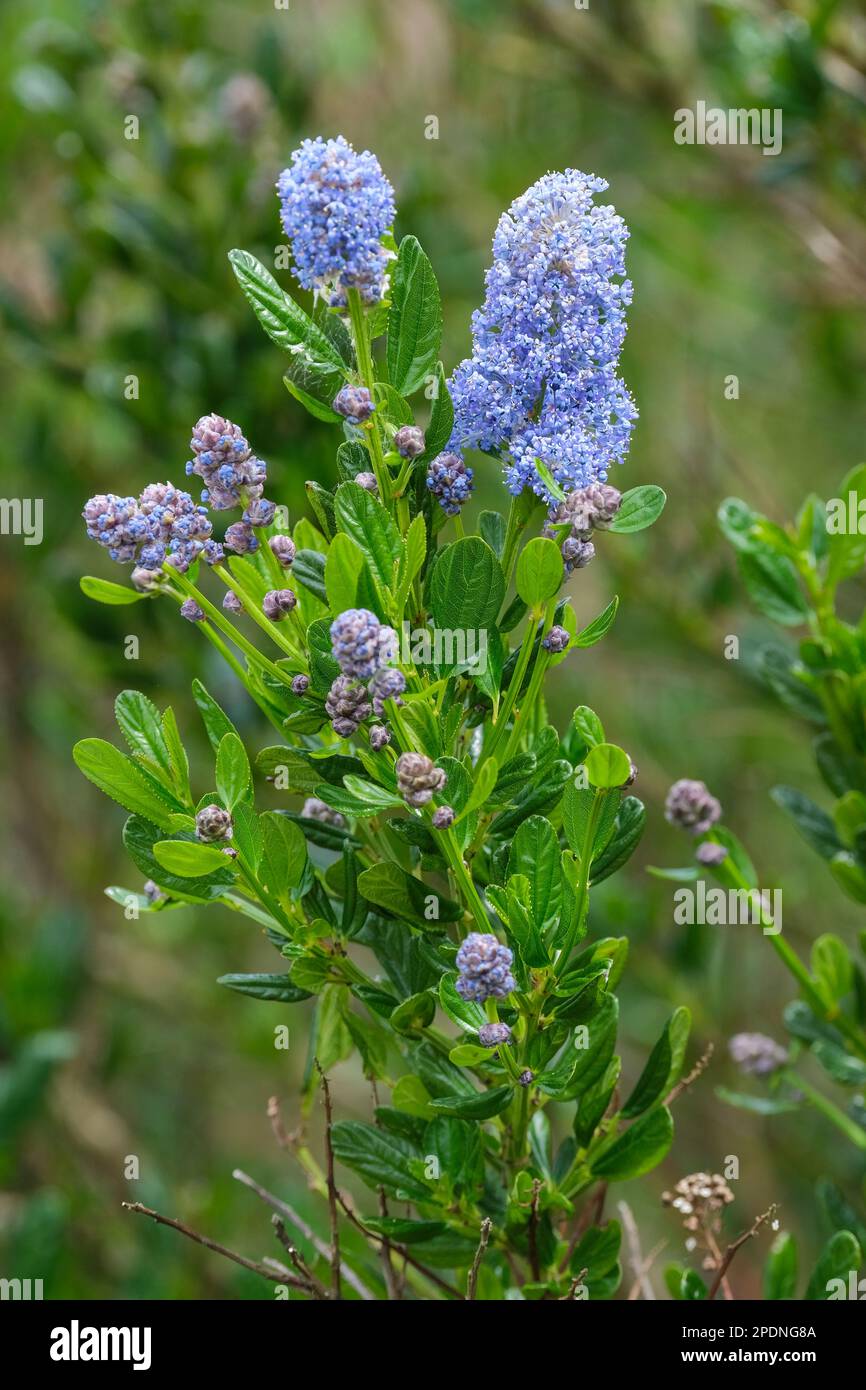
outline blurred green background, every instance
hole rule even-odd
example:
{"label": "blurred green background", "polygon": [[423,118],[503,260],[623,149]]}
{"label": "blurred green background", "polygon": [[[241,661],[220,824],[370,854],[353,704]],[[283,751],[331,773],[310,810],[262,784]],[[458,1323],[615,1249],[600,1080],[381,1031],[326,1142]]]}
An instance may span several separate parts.
{"label": "blurred green background", "polygon": [[[130,684],[175,707],[205,790],[208,762],[189,682],[199,673],[256,747],[273,739],[197,637],[166,604],[104,609],[80,595],[81,572],[122,577],[85,538],[79,510],[91,492],[135,492],[154,479],[181,481],[192,423],[212,409],[237,420],[271,467],[272,495],[299,511],[305,478],[333,479],[335,438],[285,395],[278,352],[262,335],[234,284],[225,252],[242,245],[269,263],[282,239],[273,184],[301,137],[341,133],[376,152],[398,191],[398,231],[417,234],[436,265],[446,303],[446,370],[464,354],[497,216],[544,171],[572,165],[603,175],[632,232],[628,269],[636,287],[623,368],[642,415],[619,486],[659,482],[670,496],[662,522],[639,538],[610,537],[573,589],[578,615],[588,620],[619,592],[621,613],[606,642],[562,665],[549,699],[560,722],[577,702],[590,703],[637,762],[650,828],[632,864],[594,899],[593,931],[631,936],[633,954],[622,992],[625,1076],[633,1078],[673,1003],[688,1003],[696,1018],[694,1053],[714,1041],[717,1055],[703,1080],[677,1103],[677,1143],[662,1169],[627,1188],[647,1248],[668,1239],[661,1261],[682,1256],[682,1233],[658,1198],[681,1174],[741,1159],[729,1229],[741,1229],[773,1200],[813,1257],[822,1238],[813,1180],[826,1170],[856,1199],[864,1166],[818,1118],[765,1119],[720,1105],[713,1087],[735,1084],[724,1043],[731,1031],[756,1027],[782,1038],[780,1011],[792,992],[766,941],[745,927],[684,931],[672,923],[672,885],[646,876],[646,864],[686,862],[687,848],[661,815],[665,789],[677,776],[703,777],[724,803],[726,823],[750,845],[766,887],[785,885],[785,931],[801,952],[824,929],[852,938],[858,918],[767,796],[780,779],[821,797],[805,735],[749,675],[749,652],[768,634],[746,608],[714,515],[731,492],[783,521],[810,487],[830,496],[847,468],[863,459],[866,275],[864,204],[866,18],[859,4],[594,0],[586,11],[565,0],[291,0],[286,10],[262,0],[174,0],[158,7],[113,0],[57,0],[0,14],[4,226],[0,235],[5,496],[44,498],[44,543],[0,537],[5,892],[0,910],[0,1274],[44,1278],[46,1297],[272,1297],[256,1278],[120,1210],[122,1199],[144,1200],[256,1258],[274,1253],[267,1211],[230,1177],[237,1165],[311,1211],[303,1182],[272,1138],[265,1104],[280,1095],[287,1126],[295,1123],[308,1017],[228,994],[214,983],[226,971],[275,968],[273,952],[240,917],[191,909],[129,921],[101,892],[108,882],[140,886],[119,842],[123,816],[75,772],[69,748],[82,735],[113,737],[112,698]],[[675,145],[673,112],[694,102],[783,108],[784,149],[776,159],[749,148]],[[367,1117],[371,1098],[351,1063],[333,1077],[341,1113]],[[758,1241],[741,1255],[734,1283],[743,1297],[758,1292]],[[479,505],[496,505],[501,487],[492,461],[480,468]],[[293,1046],[276,1052],[272,1028],[287,1017]],[[741,637],[740,661],[723,659],[725,635]],[[139,1157],[140,1180],[124,1179],[125,1156]],[[124,659],[127,634],[139,635],[139,660]],[[139,139],[124,138],[128,115],[139,117]],[[139,377],[138,400],[123,395],[128,375]],[[724,398],[729,375],[739,377],[739,399]]]}

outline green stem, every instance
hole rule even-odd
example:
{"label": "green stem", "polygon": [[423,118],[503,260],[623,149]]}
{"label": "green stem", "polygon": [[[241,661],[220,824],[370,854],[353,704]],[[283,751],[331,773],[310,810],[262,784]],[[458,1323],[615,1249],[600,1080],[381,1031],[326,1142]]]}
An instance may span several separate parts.
{"label": "green stem", "polygon": [[263,700],[250,681],[245,670],[226,644],[209,623],[199,625],[208,639],[223,658],[242,683],[249,696],[257,705],[278,733],[283,736],[285,732],[281,720]]}
{"label": "green stem", "polygon": [[539,614],[533,608],[529,614],[526,628],[516,666],[501,705],[498,717],[493,727],[492,737],[489,745],[485,750],[486,756],[493,756],[502,739],[507,723],[523,682],[531,656],[536,632],[536,624]]}
{"label": "green stem", "polygon": [[436,832],[444,849],[450,865],[460,886],[480,932],[486,934],[490,932],[490,922],[487,914],[470,872],[466,867],[453,830],[449,829],[442,832]]}
{"label": "green stem", "polygon": [[266,529],[262,527],[253,527],[254,533],[259,540],[261,552],[263,555],[275,589],[281,589],[285,587],[285,571],[271,549],[269,543],[269,537]]}
{"label": "green stem", "polygon": [[[349,289],[347,298],[359,371],[364,385],[374,398],[375,381],[367,322],[359,292],[355,289]],[[375,411],[364,432],[367,445],[383,505],[387,506],[390,500],[390,480],[382,449]]]}
{"label": "green stem", "polygon": [[[807,969],[791,946],[782,938],[781,931],[774,930],[769,936],[774,949],[799,985],[804,997],[817,1017],[837,1028],[847,1039],[856,1053],[862,1058],[866,1058],[866,1042],[855,1024],[842,1012],[834,1013],[826,1004],[817,990]],[[738,888],[757,897],[759,904],[759,925],[776,927],[764,910],[759,891],[749,886],[739,869],[730,860],[730,854],[724,863],[728,876]]]}
{"label": "green stem", "polygon": [[781,1074],[789,1083],[802,1093],[810,1104],[823,1115],[853,1143],[862,1150],[866,1150],[866,1132],[831,1101],[814,1088],[798,1072],[786,1068]]}
{"label": "green stem", "polygon": [[589,882],[596,832],[603,805],[608,793],[605,789],[597,788],[595,793],[588,820],[581,850],[580,869],[576,897],[574,920],[559,955],[554,972],[554,977],[559,978],[565,969],[574,946],[588,904]]}
{"label": "green stem", "polygon": [[[550,660],[550,653],[545,650],[543,646],[540,646],[527,693],[518,711],[502,760],[503,766],[516,753],[525,725],[535,706]],[[555,596],[548,602],[541,634],[542,643],[552,625],[557,603]]]}
{"label": "green stem", "polygon": [[[235,593],[247,614],[270,638],[285,654],[295,660],[302,659],[302,655],[295,644],[276,627],[264,614],[239,582],[221,565],[214,565],[213,570],[229,589]],[[291,678],[283,673],[282,678],[291,684]]]}
{"label": "green stem", "polygon": [[282,671],[241,634],[218,608],[214,605],[183,575],[169,566],[166,572],[174,583],[189,597],[194,599],[218,629],[226,635],[247,657],[253,663],[276,679],[290,686],[293,677]]}

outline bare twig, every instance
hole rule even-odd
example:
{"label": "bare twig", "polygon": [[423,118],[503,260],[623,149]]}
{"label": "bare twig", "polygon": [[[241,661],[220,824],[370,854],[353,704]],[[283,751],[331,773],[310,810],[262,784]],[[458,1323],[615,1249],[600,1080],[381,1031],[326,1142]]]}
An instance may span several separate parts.
{"label": "bare twig", "polygon": [[582,1284],[588,1273],[588,1268],[584,1267],[572,1280],[568,1292],[560,1297],[557,1301],[575,1301],[575,1297],[577,1290]]}
{"label": "bare twig", "polygon": [[[405,1247],[396,1245],[392,1242],[392,1248],[397,1249],[404,1260],[436,1286],[440,1288],[451,1297],[463,1301],[463,1296],[457,1288],[450,1284],[409,1254]],[[341,1193],[337,1192],[337,1199],[346,1216],[367,1239],[380,1245],[384,1242],[385,1238],[377,1233],[368,1229],[356,1215]]]}
{"label": "bare twig", "polygon": [[275,1139],[281,1148],[291,1148],[291,1139],[284,1126],[280,1110],[280,1103],[278,1097],[273,1096],[268,1099],[267,1112]]}
{"label": "bare twig", "polygon": [[712,1300],[724,1278],[733,1259],[740,1248],[750,1240],[756,1236],[763,1225],[774,1217],[779,1205],[774,1203],[766,1211],[756,1218],[751,1227],[739,1236],[735,1241],[728,1245],[707,1296],[708,1300]]}
{"label": "bare twig", "polygon": [[[402,1277],[398,1279],[392,1261],[392,1248],[389,1239],[384,1236],[380,1248],[380,1256],[386,1289],[389,1301],[398,1301],[402,1299],[403,1286]],[[381,1185],[378,1189],[378,1202],[380,1219],[387,1220],[389,1213],[385,1189]],[[375,1125],[379,1124],[376,1114],[379,1104],[379,1096],[375,1078],[371,1078],[370,1083],[373,1106],[373,1117]],[[405,1263],[401,1272],[405,1275]]]}
{"label": "bare twig", "polygon": [[487,1247],[493,1222],[488,1218],[484,1218],[480,1230],[480,1239],[468,1277],[466,1299],[471,1301],[475,1299],[479,1269]]}
{"label": "bare twig", "polygon": [[286,1231],[284,1224],[278,1214],[273,1214],[272,1221],[277,1237],[287,1252],[291,1262],[299,1274],[309,1285],[313,1296],[319,1301],[327,1300],[328,1292],[309,1268],[298,1250],[292,1243]]}
{"label": "bare twig", "polygon": [[665,1099],[664,1105],[668,1106],[678,1099],[680,1095],[698,1079],[709,1064],[714,1052],[714,1043],[709,1043],[705,1051],[696,1063],[688,1075],[676,1084]]}
{"label": "bare twig", "polygon": [[655,1293],[646,1268],[642,1254],[638,1229],[632,1212],[626,1201],[621,1201],[617,1204],[628,1243],[632,1270],[635,1279],[635,1283],[642,1291],[644,1299],[650,1301],[655,1301]]}
{"label": "bare twig", "polygon": [[122,1202],[123,1209],[149,1217],[159,1224],[172,1228],[196,1243],[214,1252],[271,1281],[288,1284],[305,1292],[311,1292],[306,1278],[302,1281],[294,1276],[286,1267],[273,1262],[268,1266],[252,1261],[205,1236],[179,1221],[165,1216],[139,1202]]}
{"label": "bare twig", "polygon": [[341,1298],[340,1268],[339,1222],[337,1208],[337,1191],[334,1174],[334,1159],[332,1143],[332,1109],[329,1082],[317,1058],[315,1062],[322,1083],[326,1120],[326,1144],[328,1201],[330,1221],[331,1245],[330,1255],[332,1279],[332,1296],[336,1301]]}
{"label": "bare twig", "polygon": [[667,1239],[662,1239],[653,1248],[645,1258],[638,1272],[638,1276],[632,1285],[627,1297],[627,1301],[636,1301],[641,1290],[643,1278],[648,1274],[659,1254],[666,1248],[668,1243]]}
{"label": "bare twig", "polygon": [[[248,1187],[266,1203],[286,1218],[315,1248],[324,1259],[330,1260],[331,1251],[327,1243],[320,1239],[304,1219],[288,1204],[261,1186],[242,1170],[235,1169],[232,1174],[233,1178]],[[376,1301],[374,1296],[350,1266],[343,1261],[341,1265],[342,1276],[364,1301]]]}

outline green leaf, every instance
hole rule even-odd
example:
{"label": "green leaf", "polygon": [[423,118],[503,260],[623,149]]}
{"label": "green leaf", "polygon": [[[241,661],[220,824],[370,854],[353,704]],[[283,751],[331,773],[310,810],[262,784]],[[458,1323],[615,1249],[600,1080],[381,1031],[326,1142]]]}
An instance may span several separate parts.
{"label": "green leaf", "polygon": [[331,409],[331,403],[346,379],[346,368],[342,358],[329,339],[291,297],[283,291],[264,266],[245,250],[231,250],[229,260],[243,293],[268,336],[291,357],[285,380],[289,389],[320,418],[332,421],[341,419]]}
{"label": "green leaf", "polygon": [[716,1087],[715,1092],[716,1096],[724,1103],[736,1108],[762,1115],[773,1115],[795,1111],[800,1108],[799,1103],[794,1101],[762,1095],[751,1095],[734,1092],[724,1087]]}
{"label": "green leaf", "polygon": [[401,241],[397,260],[392,273],[387,348],[387,363],[389,379],[394,388],[403,395],[410,395],[421,386],[434,369],[438,359],[442,330],[442,315],[439,289],[431,263],[414,236],[406,236]]}
{"label": "green leaf", "polygon": [[446,447],[452,435],[454,423],[454,410],[447,384],[443,366],[440,361],[436,369],[435,393],[432,399],[431,415],[425,434],[425,450],[418,463],[425,463],[433,458]]}
{"label": "green leaf", "polygon": [[610,743],[600,743],[590,749],[585,760],[585,767],[589,781],[593,787],[607,790],[621,787],[631,777],[631,767],[628,757],[622,749]]}
{"label": "green leaf", "polygon": [[397,583],[396,608],[398,613],[403,613],[412,584],[422,569],[426,558],[427,544],[426,526],[423,515],[419,512],[413,519],[403,540],[403,548],[399,562]]}
{"label": "green leaf", "polygon": [[780,1301],[793,1299],[796,1294],[798,1263],[796,1241],[790,1233],[782,1231],[776,1236],[770,1248],[763,1270],[763,1297],[765,1301]]}
{"label": "green leaf", "polygon": [[[484,1170],[481,1131],[476,1123],[448,1115],[438,1114],[426,1127],[423,1138],[423,1153],[438,1158],[441,1180],[456,1192],[476,1190],[483,1179]],[[461,1080],[465,1080],[462,1073],[458,1073]]]}
{"label": "green leaf", "polygon": [[477,771],[469,796],[461,810],[458,819],[462,820],[488,802],[496,785],[499,773],[498,764],[495,758],[489,756]]}
{"label": "green leaf", "polygon": [[438,1097],[430,1101],[434,1109],[459,1118],[481,1121],[497,1116],[509,1103],[514,1093],[511,1085],[502,1085],[483,1092],[476,1092],[473,1096],[459,1095]]}
{"label": "green leaf", "polygon": [[103,792],[128,810],[165,829],[170,829],[175,809],[168,801],[161,798],[131,758],[104,740],[90,738],[78,742],[73,749],[73,757],[81,772]]}
{"label": "green leaf", "polygon": [[827,1301],[831,1291],[827,1286],[834,1280],[842,1280],[846,1291],[842,1296],[847,1298],[849,1271],[859,1271],[862,1257],[860,1247],[854,1236],[849,1231],[839,1231],[832,1236],[825,1246],[817,1262],[804,1295],[804,1300],[815,1301]]}
{"label": "green leaf", "polygon": [[652,525],[661,513],[666,503],[666,494],[660,487],[653,485],[642,485],[626,491],[623,495],[620,507],[613,519],[605,529],[621,534],[640,531]]}
{"label": "green leaf", "polygon": [[403,1218],[374,1218],[364,1217],[364,1227],[387,1238],[392,1243],[409,1246],[424,1243],[445,1232],[448,1228],[444,1221],[415,1221]]}
{"label": "green leaf", "polygon": [[634,1118],[665,1097],[678,1077],[681,1068],[691,1026],[691,1016],[688,1008],[680,1007],[672,1015],[651,1052],[644,1069],[633,1091],[620,1112],[624,1118]]}
{"label": "green leaf", "polygon": [[357,775],[349,773],[344,778],[344,784],[346,789],[351,795],[364,803],[366,807],[376,811],[403,806],[402,798],[398,797],[395,793]]}
{"label": "green leaf", "polygon": [[260,973],[258,974],[227,974],[218,978],[217,983],[242,994],[261,1000],[286,1003],[296,1003],[312,997],[309,992],[296,986],[289,973],[275,974]]}
{"label": "green leaf", "polygon": [[377,611],[379,606],[378,599],[364,553],[350,536],[340,530],[335,537],[329,549],[325,567],[324,578],[327,602],[331,613],[338,614],[354,607],[363,607]]}
{"label": "green leaf", "polygon": [[728,541],[739,551],[751,551],[765,548],[754,533],[754,529],[761,516],[743,501],[736,498],[728,498],[719,505],[717,515],[720,528]]}
{"label": "green leaf", "polygon": [[612,625],[618,609],[619,600],[616,595],[602,613],[572,639],[572,646],[585,648],[595,644],[605,635]]}
{"label": "green leaf", "polygon": [[623,799],[617,812],[613,832],[606,846],[593,860],[591,878],[592,884],[596,885],[614,873],[630,858],[642,836],[646,821],[646,811],[642,802],[636,797],[628,796]]}
{"label": "green leaf", "polygon": [[345,482],[340,485],[335,495],[335,512],[339,528],[349,535],[366,558],[373,576],[387,589],[392,584],[394,562],[402,553],[402,543],[395,524],[379,500],[355,482]]}
{"label": "green leaf", "polygon": [[307,549],[299,549],[296,554],[292,569],[292,577],[294,581],[323,604],[327,605],[328,599],[325,576],[326,557],[318,552]]}
{"label": "green leaf", "polygon": [[129,605],[151,596],[146,593],[138,591],[132,588],[91,576],[82,576],[79,582],[82,592],[88,597],[98,602],[112,606]]}
{"label": "green leaf", "polygon": [[564,570],[560,549],[552,539],[537,537],[529,541],[520,554],[517,564],[515,581],[517,592],[529,607],[545,603],[557,593],[562,583]]}
{"label": "green leaf", "polygon": [[180,736],[175,715],[169,706],[162,715],[161,724],[162,735],[168,751],[172,780],[181,798],[192,805],[192,796],[189,775],[189,761]]}
{"label": "green leaf", "polygon": [[830,1179],[822,1177],[816,1185],[816,1194],[824,1214],[832,1230],[846,1230],[855,1236],[862,1251],[866,1249],[866,1223],[853,1207],[838,1186]]}
{"label": "green leaf", "polygon": [[225,867],[227,860],[221,849],[187,840],[164,840],[156,842],[153,846],[153,852],[157,862],[173,874],[183,877],[198,878]]}
{"label": "green leaf", "polygon": [[198,679],[194,679],[192,685],[193,697],[202,717],[207,735],[213,750],[217,752],[221,742],[227,733],[237,733],[235,727],[218,704]]}
{"label": "green leaf", "polygon": [[392,862],[383,862],[366,869],[358,876],[358,888],[364,898],[396,916],[422,925],[426,923],[436,926],[440,923],[461,920],[463,907],[438,894],[434,889]]}
{"label": "green leaf", "polygon": [[466,537],[453,542],[442,551],[433,569],[430,581],[430,600],[434,623],[438,628],[464,632],[468,630],[483,631],[494,624],[505,594],[505,581],[501,566],[489,546],[478,537]]}
{"label": "green leaf", "polygon": [[778,786],[772,789],[771,796],[774,802],[791,817],[801,835],[823,858],[830,860],[844,849],[832,819],[814,801],[793,787]]}
{"label": "green leaf", "polygon": [[398,1110],[428,1121],[434,1115],[430,1105],[430,1094],[420,1077],[411,1073],[400,1077],[392,1089],[392,1105]]}
{"label": "green leaf", "polygon": [[853,965],[847,948],[839,938],[831,934],[823,934],[813,942],[811,953],[811,968],[822,997],[831,1005],[839,1002],[847,993],[851,987],[853,978]]}
{"label": "green leaf", "polygon": [[305,839],[300,827],[287,817],[277,812],[270,811],[261,816],[259,821],[262,838],[262,855],[258,870],[259,877],[266,890],[283,903],[287,902],[293,889],[297,889],[302,885],[308,857]]}
{"label": "green leaf", "polygon": [[[569,846],[576,855],[581,856],[585,850],[591,812],[597,793],[590,787],[578,787],[571,779],[565,787],[562,803],[563,826]],[[594,842],[590,848],[591,858],[602,852],[613,831],[618,809],[618,800],[616,796],[605,795],[597,821]],[[603,747],[610,745],[597,745]]]}
{"label": "green leaf", "polygon": [[448,1054],[449,1060],[456,1066],[474,1068],[491,1060],[491,1049],[474,1044],[463,1043],[453,1047]]}
{"label": "green leaf", "polygon": [[523,875],[528,880],[532,916],[537,927],[541,928],[559,911],[561,896],[560,853],[558,839],[551,823],[544,817],[536,815],[528,818],[518,829],[513,841],[509,863],[509,875]]}
{"label": "green leaf", "polygon": [[237,733],[231,732],[224,735],[217,750],[216,767],[216,787],[226,808],[231,812],[240,801],[251,799],[252,789],[251,769],[246,751]]}
{"label": "green leaf", "polygon": [[153,852],[154,845],[160,841],[161,829],[142,817],[134,815],[127,820],[123,830],[123,844],[135,864],[145,879],[152,879],[175,899],[191,902],[207,902],[219,897],[224,890],[234,882],[235,873],[227,857],[223,856],[220,869],[206,877],[192,880],[170,873],[156,858]]}
{"label": "green leaf", "polygon": [[486,1014],[482,1006],[472,1001],[466,1001],[455,991],[455,975],[450,974],[441,976],[439,984],[439,998],[442,1009],[453,1022],[466,1031],[476,1033],[487,1021]]}
{"label": "green leaf", "polygon": [[159,711],[149,698],[137,691],[125,690],[118,695],[115,702],[115,714],[118,725],[133,753],[137,753],[151,760],[171,776],[172,770],[171,760],[164,736]]}
{"label": "green leaf", "polygon": [[669,1110],[663,1106],[653,1109],[636,1121],[592,1162],[593,1176],[611,1181],[625,1180],[642,1175],[656,1166],[668,1152],[673,1139],[673,1124]]}
{"label": "green leaf", "polygon": [[493,511],[484,511],[480,514],[478,528],[481,536],[494,552],[501,562],[502,558],[507,528],[505,519],[500,512]]}
{"label": "green leaf", "polygon": [[866,875],[860,865],[852,854],[845,852],[840,852],[834,855],[830,863],[830,869],[833,877],[846,894],[858,903],[866,903]]}
{"label": "green leaf", "polygon": [[592,709],[587,706],[579,706],[573,712],[572,721],[577,732],[589,748],[605,741],[604,729],[601,721]]}
{"label": "green leaf", "polygon": [[765,552],[754,553],[741,550],[737,556],[738,568],[751,598],[761,613],[772,620],[783,625],[796,626],[808,621],[809,610],[799,586],[796,571],[791,561],[785,557]]}
{"label": "green leaf", "polygon": [[[574,1100],[580,1098],[579,1118],[583,1121],[587,1094],[600,1082],[608,1068],[614,1053],[618,1024],[618,1002],[613,994],[604,994],[598,1007],[567,1044],[562,1057],[555,1065],[543,1072],[538,1081],[541,1090],[559,1100]],[[587,1042],[585,1047],[575,1046],[578,1040]]]}
{"label": "green leaf", "polygon": [[619,1221],[611,1220],[602,1227],[591,1227],[582,1237],[572,1254],[569,1264],[570,1271],[576,1275],[586,1268],[587,1272],[586,1281],[590,1299],[601,1297],[606,1292],[613,1292],[615,1287],[608,1290],[606,1286],[610,1275],[615,1274],[618,1284],[620,1271],[618,1265],[621,1242],[621,1229]]}
{"label": "green leaf", "polygon": [[410,1163],[421,1156],[414,1145],[394,1134],[372,1125],[354,1121],[340,1121],[333,1126],[331,1137],[334,1155],[339,1161],[360,1174],[368,1185],[375,1191],[381,1186],[391,1195],[401,1195],[407,1200],[425,1204],[435,1200],[434,1189],[412,1174]]}
{"label": "green leaf", "polygon": [[400,1004],[390,1015],[389,1022],[396,1032],[403,1034],[420,1033],[432,1023],[436,1012],[436,1000],[428,989],[411,996]]}
{"label": "green leaf", "polygon": [[684,1269],[681,1279],[679,1297],[685,1301],[696,1301],[706,1299],[709,1291],[704,1281],[696,1271],[689,1269]]}

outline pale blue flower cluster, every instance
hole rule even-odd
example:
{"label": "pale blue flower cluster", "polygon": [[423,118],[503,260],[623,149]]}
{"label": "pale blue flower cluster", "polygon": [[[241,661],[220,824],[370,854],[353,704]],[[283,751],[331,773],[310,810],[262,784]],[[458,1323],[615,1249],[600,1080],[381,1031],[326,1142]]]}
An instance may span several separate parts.
{"label": "pale blue flower cluster", "polygon": [[392,629],[381,624],[377,616],[369,610],[361,608],[346,610],[337,616],[331,624],[330,633],[333,654],[339,665],[343,675],[362,681],[368,680],[392,659],[394,652],[395,635]]}
{"label": "pale blue flower cluster", "polygon": [[[259,502],[273,515],[273,504],[263,501],[262,496],[266,473],[266,464],[257,458],[239,426],[219,415],[212,414],[200,418],[194,427],[190,443],[194,456],[185,466],[186,475],[197,475],[205,483],[200,500],[215,510],[229,510],[242,504],[246,506]],[[252,524],[268,524],[255,520]]]}
{"label": "pale blue flower cluster", "polygon": [[473,489],[473,471],[460,456],[451,452],[446,452],[438,455],[429,466],[426,477],[426,487],[438,500],[446,515],[453,516],[458,515],[463,505],[468,501]]}
{"label": "pale blue flower cluster", "polygon": [[536,465],[540,460],[565,493],[606,478],[611,465],[624,459],[638,411],[617,370],[633,288],[625,276],[624,251],[629,231],[612,207],[594,203],[594,195],[607,188],[607,181],[573,170],[545,175],[514,203],[500,220],[493,242],[494,261],[487,273],[485,303],[473,316],[473,355],[458,366],[449,384],[455,407],[455,426],[449,448],[475,447],[502,455],[508,489],[516,495],[527,486],[552,505],[555,499]]}
{"label": "pale blue flower cluster", "polygon": [[86,504],[83,511],[88,536],[104,547],[111,558],[119,563],[135,564],[143,571],[156,572],[166,560],[182,572],[201,554],[212,564],[222,557],[221,547],[211,540],[212,527],[204,507],[194,503],[189,493],[176,489],[171,483],[157,483],[146,486],[139,499],[111,494],[94,496]]}
{"label": "pale blue flower cluster", "polygon": [[459,972],[455,985],[457,993],[465,1000],[483,1003],[489,998],[503,999],[517,987],[511,971],[513,953],[509,948],[501,944],[493,934],[472,932],[463,941],[457,953],[456,962]]}
{"label": "pale blue flower cluster", "polygon": [[333,307],[344,307],[349,289],[357,289],[364,303],[377,304],[383,296],[388,254],[381,244],[396,215],[393,189],[375,156],[369,150],[358,154],[343,137],[325,141],[320,137],[306,140],[291,156],[292,164],[281,173],[277,184],[283,228],[290,241],[297,279],[304,288],[325,294]]}

